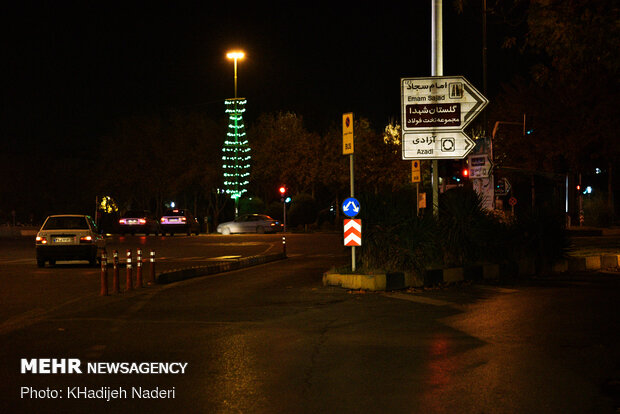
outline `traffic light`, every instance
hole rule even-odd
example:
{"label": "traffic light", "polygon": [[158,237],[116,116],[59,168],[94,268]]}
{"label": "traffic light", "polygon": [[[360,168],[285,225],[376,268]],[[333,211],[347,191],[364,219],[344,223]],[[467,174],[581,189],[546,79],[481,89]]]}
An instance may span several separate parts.
{"label": "traffic light", "polygon": [[281,186],[280,186],[279,190],[281,197],[281,202],[285,203],[285,197],[287,190],[285,186],[283,185]]}
{"label": "traffic light", "polygon": [[524,115],[524,119],[523,132],[524,135],[532,135],[534,132],[534,116],[532,115]]}
{"label": "traffic light", "polygon": [[465,179],[469,179],[470,171],[466,161],[462,160],[452,160],[450,164],[450,173],[449,177],[454,181],[458,183]]}

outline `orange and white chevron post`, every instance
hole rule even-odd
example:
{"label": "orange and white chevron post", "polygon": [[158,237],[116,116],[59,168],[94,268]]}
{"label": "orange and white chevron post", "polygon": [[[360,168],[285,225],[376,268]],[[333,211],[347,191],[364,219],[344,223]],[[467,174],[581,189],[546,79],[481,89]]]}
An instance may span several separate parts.
{"label": "orange and white chevron post", "polygon": [[361,246],[362,242],[362,224],[361,219],[344,219],[344,246]]}

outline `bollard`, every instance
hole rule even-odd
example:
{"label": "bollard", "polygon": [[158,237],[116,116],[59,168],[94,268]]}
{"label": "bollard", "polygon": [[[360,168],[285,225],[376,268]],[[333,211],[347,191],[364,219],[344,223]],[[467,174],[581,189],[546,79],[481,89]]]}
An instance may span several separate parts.
{"label": "bollard", "polygon": [[142,253],[141,249],[137,249],[136,268],[136,283],[138,288],[142,288],[143,287],[142,276]]}
{"label": "bollard", "polygon": [[119,265],[118,251],[114,249],[113,256],[113,293],[120,293],[119,272],[119,268],[118,263]]}
{"label": "bollard", "polygon": [[127,271],[126,282],[126,291],[130,291],[133,289],[132,280],[132,259],[131,252],[128,248],[127,251],[126,255],[127,259],[126,266]]}
{"label": "bollard", "polygon": [[284,257],[286,257],[286,237],[284,236],[282,236],[283,252]]}
{"label": "bollard", "polygon": [[107,296],[108,294],[108,283],[107,260],[107,254],[105,249],[102,250],[101,259],[101,290],[100,295],[103,296]]}
{"label": "bollard", "polygon": [[150,276],[149,285],[151,285],[155,283],[155,253],[156,252],[152,251],[150,253]]}

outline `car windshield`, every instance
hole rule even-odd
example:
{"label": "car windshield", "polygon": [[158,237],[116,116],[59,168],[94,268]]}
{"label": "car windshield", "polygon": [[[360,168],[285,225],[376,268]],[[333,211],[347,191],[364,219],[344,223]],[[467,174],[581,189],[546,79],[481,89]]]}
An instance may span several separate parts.
{"label": "car windshield", "polygon": [[43,230],[73,229],[77,229],[81,230],[85,229],[87,230],[89,229],[87,221],[84,217],[49,217],[44,226]]}

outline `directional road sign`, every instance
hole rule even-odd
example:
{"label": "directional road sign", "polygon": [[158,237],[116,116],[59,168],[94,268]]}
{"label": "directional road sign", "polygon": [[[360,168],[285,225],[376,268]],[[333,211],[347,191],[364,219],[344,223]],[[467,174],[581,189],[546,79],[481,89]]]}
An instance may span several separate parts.
{"label": "directional road sign", "polygon": [[360,209],[360,204],[358,200],[352,197],[350,198],[345,199],[342,205],[342,210],[345,215],[349,217],[354,217],[359,213]]}
{"label": "directional road sign", "polygon": [[401,78],[401,94],[402,128],[404,132],[420,131],[463,130],[483,109],[489,102],[471,83],[461,76],[448,77]]}
{"label": "directional road sign", "polygon": [[344,219],[344,246],[361,246],[362,241],[361,238],[362,224],[360,219]]}
{"label": "directional road sign", "polygon": [[442,131],[440,132],[410,133],[403,133],[402,144],[402,156],[404,160],[423,159],[460,159],[465,158],[470,151],[474,148],[475,142],[462,131]]}
{"label": "directional road sign", "polygon": [[490,176],[493,168],[493,164],[488,154],[480,154],[476,155],[470,155],[468,161],[470,172],[470,179],[479,178],[486,178]]}
{"label": "directional road sign", "polygon": [[511,185],[507,178],[503,177],[499,178],[495,187],[495,195],[498,196],[503,196],[507,195],[510,191],[511,189]]}

